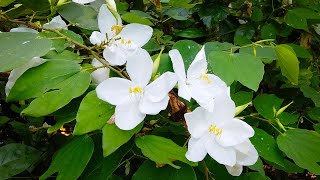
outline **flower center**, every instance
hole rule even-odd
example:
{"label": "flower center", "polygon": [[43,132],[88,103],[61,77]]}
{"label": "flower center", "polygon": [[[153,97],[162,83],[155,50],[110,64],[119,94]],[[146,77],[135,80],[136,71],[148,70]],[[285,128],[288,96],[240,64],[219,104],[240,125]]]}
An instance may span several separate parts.
{"label": "flower center", "polygon": [[130,93],[136,93],[134,94],[139,93],[143,93],[143,89],[141,87],[137,86],[135,87],[131,87],[129,90]]}
{"label": "flower center", "polygon": [[123,38],[121,38],[121,44],[128,44],[128,45],[132,43],[132,41],[130,40],[126,40]]}
{"label": "flower center", "polygon": [[201,73],[200,75],[200,79],[201,79],[205,80],[209,85],[211,82],[211,81],[208,76],[207,74],[208,70],[206,70],[205,73]]}
{"label": "flower center", "polygon": [[111,30],[115,32],[117,36],[120,32],[121,32],[124,27],[125,26],[119,25],[115,25],[111,27]]}
{"label": "flower center", "polygon": [[209,132],[213,133],[217,136],[221,135],[223,130],[220,128],[219,128],[215,125],[211,125],[209,128]]}

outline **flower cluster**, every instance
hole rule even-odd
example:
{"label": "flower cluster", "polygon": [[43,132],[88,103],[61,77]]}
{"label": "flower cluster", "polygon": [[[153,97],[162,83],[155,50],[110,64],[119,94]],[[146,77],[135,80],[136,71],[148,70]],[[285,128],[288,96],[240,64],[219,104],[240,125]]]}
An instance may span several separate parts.
{"label": "flower cluster", "polygon": [[[156,115],[162,110],[166,109],[169,99],[168,93],[178,84],[178,95],[185,100],[190,101],[192,97],[200,106],[192,112],[185,114],[185,118],[191,137],[188,144],[188,151],[186,154],[187,159],[194,162],[202,161],[205,157],[208,154],[219,163],[225,165],[230,174],[237,176],[241,174],[243,166],[253,165],[258,160],[258,154],[256,150],[249,140],[254,134],[254,130],[247,124],[241,120],[234,118],[236,107],[230,96],[230,88],[218,77],[212,74],[208,73],[206,55],[204,45],[198,53],[186,72],[183,58],[178,50],[174,49],[169,52],[173,67],[174,72],[166,72],[150,83],[153,66],[153,62],[148,52],[140,47],[148,42],[152,35],[152,28],[146,25],[134,24],[122,25],[121,18],[116,12],[115,4],[111,2],[112,6],[106,5],[101,6],[98,17],[98,21],[100,32],[94,31],[90,38],[91,43],[95,45],[104,47],[103,56],[111,65],[122,65],[126,63],[126,70],[129,76],[130,80],[116,77],[110,78],[106,77],[104,71],[94,72],[96,77],[101,77],[97,82],[98,85],[96,89],[98,98],[111,104],[116,106],[115,113],[115,123],[121,130],[131,130],[141,123],[147,115]],[[96,66],[101,65],[94,60]]]}

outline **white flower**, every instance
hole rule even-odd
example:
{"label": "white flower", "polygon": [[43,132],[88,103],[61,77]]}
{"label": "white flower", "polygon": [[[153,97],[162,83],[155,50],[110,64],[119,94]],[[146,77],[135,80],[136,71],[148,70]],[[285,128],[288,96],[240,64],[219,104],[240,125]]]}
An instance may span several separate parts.
{"label": "white flower", "polygon": [[63,21],[60,15],[56,16],[53,18],[52,19],[49,23],[45,23],[43,26],[44,28],[53,29],[63,29],[67,30],[68,28],[67,29],[67,24]]}
{"label": "white flower", "polygon": [[214,105],[214,98],[220,94],[229,94],[229,89],[225,83],[218,77],[212,74],[207,74],[207,62],[205,53],[204,46],[202,48],[196,56],[192,63],[191,63],[186,76],[185,68],[182,57],[179,51],[175,49],[170,51],[169,55],[173,64],[173,68],[178,77],[178,95],[186,100],[190,101],[191,97],[197,101],[197,103],[209,111],[213,111]]}
{"label": "white flower", "polygon": [[17,79],[25,72],[29,69],[33,67],[39,66],[40,65],[45,62],[46,62],[46,60],[38,57],[35,57],[30,60],[30,61],[23,65],[19,67],[12,70],[9,76],[8,81],[5,87],[5,91],[7,98],[9,94]]}
{"label": "white flower", "polygon": [[249,140],[235,146],[234,147],[236,151],[236,164],[233,166],[227,166],[226,164],[226,168],[230,174],[234,176],[238,176],[242,173],[243,167],[244,166],[250,166],[254,164],[255,164],[258,159],[259,156],[257,151],[254,146],[253,146]]}
{"label": "white flower", "polygon": [[215,99],[216,105],[212,113],[201,107],[199,107],[190,113],[186,113],[185,116],[186,121],[191,137],[188,144],[188,151],[186,154],[187,159],[191,161],[196,162],[203,160],[207,153],[214,159],[219,163],[230,166],[234,166],[236,163],[236,150],[234,146],[244,142],[254,135],[254,131],[251,126],[240,120],[234,118],[235,109],[235,105],[229,96],[220,96]]}
{"label": "white flower", "polygon": [[95,45],[107,44],[106,48],[104,49],[103,54],[104,58],[112,65],[122,65],[126,63],[128,57],[135,53],[135,52],[149,41],[152,35],[153,29],[148,26],[134,23],[123,26],[120,16],[117,14],[118,18],[116,19],[105,4],[100,7],[98,18],[98,23],[100,32],[94,31],[90,37],[91,43]]}
{"label": "white flower", "polygon": [[94,0],[71,0],[74,2],[80,4],[85,4],[90,3],[96,1]]}
{"label": "white flower", "polygon": [[146,114],[155,115],[166,108],[169,100],[168,92],[174,87],[177,81],[177,77],[174,73],[168,72],[165,73],[148,85],[151,78],[153,63],[151,58],[147,51],[140,48],[136,53],[128,58],[128,62],[126,68],[131,80],[120,78],[109,78],[97,86],[96,90],[98,98],[99,98],[111,104],[116,106],[115,113],[115,124],[121,129],[126,130],[130,130],[134,128],[144,120]]}
{"label": "white flower", "polygon": [[[91,75],[92,80],[95,84],[99,84],[105,80],[109,78],[110,69],[105,67],[104,68],[100,68],[92,72]],[[104,65],[96,59],[94,58],[91,64],[95,67],[99,67]]]}

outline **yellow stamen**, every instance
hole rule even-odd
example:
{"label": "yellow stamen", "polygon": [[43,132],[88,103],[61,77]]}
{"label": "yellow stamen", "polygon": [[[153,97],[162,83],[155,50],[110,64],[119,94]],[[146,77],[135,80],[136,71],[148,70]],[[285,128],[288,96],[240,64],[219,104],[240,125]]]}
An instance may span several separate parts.
{"label": "yellow stamen", "polygon": [[112,29],[110,30],[115,31],[116,35],[117,35],[121,32],[124,27],[124,26],[119,25],[115,25],[110,28]]}
{"label": "yellow stamen", "polygon": [[131,87],[129,91],[131,93],[143,93],[143,89],[141,87],[137,86],[135,87]]}
{"label": "yellow stamen", "polygon": [[200,79],[205,79],[203,80],[207,81],[208,85],[209,83],[210,85],[211,81],[208,76],[207,74],[208,70],[206,70],[205,73],[201,73],[200,75]]}
{"label": "yellow stamen", "polygon": [[217,127],[216,125],[212,125],[209,127],[209,131],[213,133],[217,136],[221,135],[222,133],[222,129]]}
{"label": "yellow stamen", "polygon": [[121,43],[124,44],[125,44],[125,41],[122,37],[121,39]]}
{"label": "yellow stamen", "polygon": [[132,42],[133,41],[129,40],[128,39],[127,44],[131,44]]}

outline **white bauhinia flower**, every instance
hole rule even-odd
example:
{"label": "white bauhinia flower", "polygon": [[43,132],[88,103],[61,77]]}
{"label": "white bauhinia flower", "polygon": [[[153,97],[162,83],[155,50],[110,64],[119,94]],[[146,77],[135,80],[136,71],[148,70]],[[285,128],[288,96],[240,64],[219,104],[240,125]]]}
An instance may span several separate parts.
{"label": "white bauhinia flower", "polygon": [[168,92],[174,87],[177,82],[177,78],[175,74],[170,72],[166,72],[150,84],[147,83],[150,81],[153,67],[153,63],[151,58],[147,51],[140,48],[137,52],[128,58],[126,69],[131,80],[120,78],[110,78],[104,81],[97,86],[96,90],[98,98],[116,106],[115,113],[115,123],[121,130],[130,130],[134,128],[144,120],[146,114],[155,115],[166,108],[169,100]]}
{"label": "white bauhinia flower", "polygon": [[236,165],[237,156],[235,146],[244,142],[254,135],[254,131],[251,126],[244,122],[238,119],[234,118],[235,109],[235,105],[228,95],[220,96],[215,99],[215,107],[212,113],[201,107],[196,108],[193,112],[184,114],[186,121],[191,137],[188,144],[188,150],[186,154],[187,159],[191,161],[196,162],[203,160],[207,153],[214,159],[219,163],[225,165],[232,166]]}
{"label": "white bauhinia flower", "polygon": [[74,2],[80,4],[85,4],[90,3],[95,1],[97,0],[71,0]]}
{"label": "white bauhinia flower", "polygon": [[100,7],[98,18],[98,23],[100,32],[94,31],[90,37],[90,42],[95,45],[105,45],[106,48],[104,49],[103,54],[104,58],[112,65],[121,65],[125,64],[129,56],[133,54],[150,40],[153,30],[150,26],[138,24],[134,23],[126,25],[122,25],[122,21],[119,15],[115,12],[118,17],[117,20],[108,8],[106,4],[105,4]]}
{"label": "white bauhinia flower", "polygon": [[67,30],[68,29],[67,27],[67,23],[66,25],[65,20],[64,22],[59,14],[58,16],[56,16],[53,18],[52,19],[49,23],[45,23],[43,26],[44,28],[53,29],[63,29]]}
{"label": "white bauhinia flower", "polygon": [[175,49],[170,51],[169,50],[169,55],[173,64],[173,68],[178,77],[178,95],[183,98],[189,101],[191,98],[196,99],[197,103],[209,111],[213,111],[214,105],[214,98],[222,94],[229,94],[229,87],[227,87],[226,83],[216,76],[212,74],[207,74],[207,63],[204,46],[198,53],[188,69],[186,75],[184,63],[181,55],[179,51]]}
{"label": "white bauhinia flower", "polygon": [[25,72],[29,69],[33,67],[39,66],[40,65],[45,62],[46,62],[46,60],[38,57],[35,57],[30,60],[30,61],[23,65],[19,67],[12,70],[9,76],[7,83],[5,87],[5,92],[7,97],[8,96],[17,79]]}
{"label": "white bauhinia flower", "polygon": [[250,166],[256,163],[256,160],[257,162],[259,156],[257,151],[254,146],[253,146],[249,140],[246,141],[240,144],[234,146],[234,147],[236,151],[236,164],[233,166],[227,166],[226,164],[226,168],[230,174],[234,176],[238,176],[242,173],[243,167],[244,166]]}
{"label": "white bauhinia flower", "polygon": [[[96,70],[91,73],[91,77],[92,81],[96,84],[99,84],[105,80],[109,78],[110,70],[109,68],[103,67],[105,68],[100,68]],[[95,67],[99,67],[104,65],[96,59],[94,58],[91,64]]]}

